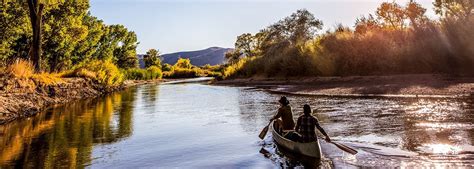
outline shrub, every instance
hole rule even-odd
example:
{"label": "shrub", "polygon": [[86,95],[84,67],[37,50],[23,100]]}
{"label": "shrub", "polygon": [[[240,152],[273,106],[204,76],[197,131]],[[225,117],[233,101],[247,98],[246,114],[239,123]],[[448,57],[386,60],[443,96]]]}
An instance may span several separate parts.
{"label": "shrub", "polygon": [[147,75],[146,74],[146,70],[137,68],[130,68],[132,69],[128,69],[124,71],[125,77],[126,79],[133,80],[141,80],[145,79]]}
{"label": "shrub", "polygon": [[126,79],[133,80],[144,80],[161,79],[163,75],[162,71],[156,66],[150,66],[149,68],[145,69],[134,68],[130,69],[124,71],[125,77]]}
{"label": "shrub", "polygon": [[64,74],[63,77],[84,77],[92,79],[108,87],[114,87],[122,84],[124,77],[123,73],[118,69],[118,67],[109,60],[104,61],[100,60],[94,60],[94,61],[82,63],[77,66],[71,71]]}
{"label": "shrub", "polygon": [[163,65],[162,68],[163,73],[164,72],[169,71],[173,71],[173,66],[169,64],[168,65],[167,63]]}
{"label": "shrub", "polygon": [[155,66],[150,66],[150,67],[146,69],[148,74],[149,74],[149,76],[150,78],[148,79],[161,79],[163,74],[162,73],[161,69],[159,67]]}
{"label": "shrub", "polygon": [[187,59],[181,58],[179,58],[173,67],[174,67],[174,69],[178,68],[191,69],[193,66],[190,61],[190,59],[186,58]]}
{"label": "shrub", "polygon": [[173,71],[168,71],[164,73],[164,77],[169,78],[190,78],[206,76],[205,72],[202,70],[198,68],[193,68],[189,69],[176,67]]}

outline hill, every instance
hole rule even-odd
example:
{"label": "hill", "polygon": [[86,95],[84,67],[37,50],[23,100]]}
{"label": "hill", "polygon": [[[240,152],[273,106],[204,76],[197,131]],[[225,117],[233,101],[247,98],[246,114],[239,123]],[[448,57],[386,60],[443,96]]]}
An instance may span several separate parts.
{"label": "hill", "polygon": [[202,66],[206,64],[214,65],[223,64],[225,61],[225,53],[231,50],[232,50],[232,48],[210,47],[211,48],[203,49],[204,50],[191,51],[179,52],[167,54],[162,55],[162,63],[167,63],[172,65],[176,63],[179,57],[180,58],[189,58],[192,64],[198,66]]}

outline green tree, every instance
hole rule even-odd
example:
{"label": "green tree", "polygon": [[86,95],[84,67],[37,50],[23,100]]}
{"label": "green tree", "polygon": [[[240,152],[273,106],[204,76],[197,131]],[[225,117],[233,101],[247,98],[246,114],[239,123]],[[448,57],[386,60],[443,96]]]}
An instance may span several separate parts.
{"label": "green tree", "polygon": [[255,44],[254,36],[251,36],[253,35],[249,33],[245,33],[243,34],[238,36],[236,41],[235,44],[235,50],[237,50],[246,56],[254,56],[255,54],[256,42]]}
{"label": "green tree", "polygon": [[29,38],[32,34],[28,20],[28,12],[21,4],[13,2],[3,2],[0,6],[0,61],[1,65],[5,66],[9,60],[16,58],[28,59],[29,42]]}
{"label": "green tree", "polygon": [[275,42],[287,41],[293,44],[300,44],[305,42],[310,39],[314,38],[316,31],[322,29],[323,24],[320,20],[315,18],[314,15],[305,9],[301,9],[296,12],[272,25],[268,27],[265,31],[268,31],[266,41]]}
{"label": "green tree", "polygon": [[55,71],[59,71],[71,68],[74,51],[76,47],[82,45],[79,43],[84,41],[88,35],[88,26],[83,24],[84,17],[86,16],[89,7],[89,3],[77,3],[74,1],[64,1],[66,2],[51,7],[45,11],[43,18],[44,28],[42,33],[45,40],[42,45],[44,59],[48,64],[44,68],[48,65],[51,72]]}
{"label": "green tree", "polygon": [[136,48],[138,44],[136,34],[132,31],[130,31],[122,25],[110,25],[103,28],[104,33],[98,43],[97,50],[98,50],[93,57],[97,59],[104,60],[108,60],[110,59],[114,61],[114,63],[120,67],[125,69],[138,67],[138,59],[136,56]]}
{"label": "green tree", "polygon": [[83,25],[87,27],[87,36],[78,43],[81,45],[76,45],[75,50],[74,48],[71,60],[71,61],[73,65],[82,62],[87,61],[98,58],[96,54],[96,53],[100,53],[100,50],[103,45],[100,42],[106,32],[106,25],[100,20],[93,16],[89,12],[84,16],[82,21]]}
{"label": "green tree", "polygon": [[191,64],[190,59],[186,58],[187,59],[183,58],[179,58],[173,67],[178,68],[191,69],[193,65]]}
{"label": "green tree", "polygon": [[160,67],[161,67],[161,63],[160,54],[158,50],[154,49],[151,49],[147,51],[145,56],[144,57],[145,67],[155,66]]}

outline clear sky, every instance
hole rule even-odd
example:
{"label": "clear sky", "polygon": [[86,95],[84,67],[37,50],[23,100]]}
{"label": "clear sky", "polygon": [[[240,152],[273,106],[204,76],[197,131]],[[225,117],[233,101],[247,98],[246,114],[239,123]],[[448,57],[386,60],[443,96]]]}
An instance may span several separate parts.
{"label": "clear sky", "polygon": [[[324,30],[331,29],[339,23],[352,27],[356,18],[374,12],[379,4],[383,2],[392,2],[392,0],[245,0],[241,1],[235,0],[91,0],[91,13],[101,19],[107,24],[122,24],[137,34],[140,43],[137,50],[138,53],[144,53],[149,49],[154,48],[163,53],[196,50],[214,46],[225,47],[233,47],[236,37],[244,32],[255,33],[261,29],[289,15],[299,9],[307,9],[324,23]],[[428,9],[428,17],[435,17],[433,10],[432,0],[416,0]],[[408,0],[395,0],[404,5]]]}

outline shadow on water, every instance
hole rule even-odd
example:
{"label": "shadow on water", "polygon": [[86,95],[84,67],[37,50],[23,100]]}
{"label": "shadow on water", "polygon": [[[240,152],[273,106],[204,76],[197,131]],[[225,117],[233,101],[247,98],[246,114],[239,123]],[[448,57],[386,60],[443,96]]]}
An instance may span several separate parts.
{"label": "shadow on water", "polygon": [[94,144],[105,143],[111,143],[130,136],[133,130],[132,125],[133,103],[135,99],[135,88],[130,90],[95,99],[86,100],[72,103],[57,107],[53,107],[32,117],[1,126],[0,127],[0,168],[7,168],[11,167],[20,168],[82,168],[87,165],[92,161],[92,150]]}

